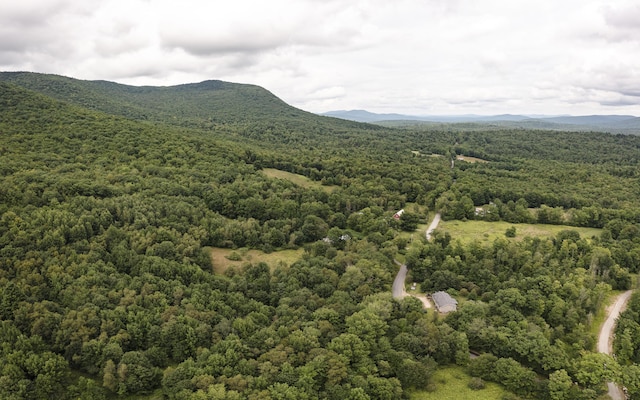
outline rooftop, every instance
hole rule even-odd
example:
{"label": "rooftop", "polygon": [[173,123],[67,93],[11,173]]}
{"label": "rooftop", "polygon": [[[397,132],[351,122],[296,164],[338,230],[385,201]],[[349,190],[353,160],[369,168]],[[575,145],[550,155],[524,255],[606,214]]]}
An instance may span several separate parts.
{"label": "rooftop", "polygon": [[448,305],[458,305],[457,301],[453,298],[447,293],[443,291],[439,291],[434,293],[431,296],[436,306],[439,309]]}

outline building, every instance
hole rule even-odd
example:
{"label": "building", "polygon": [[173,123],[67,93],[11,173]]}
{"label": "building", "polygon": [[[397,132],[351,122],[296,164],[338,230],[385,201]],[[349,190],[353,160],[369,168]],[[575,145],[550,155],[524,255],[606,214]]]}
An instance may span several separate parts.
{"label": "building", "polygon": [[393,218],[397,220],[400,219],[400,218],[404,213],[405,212],[404,209],[402,209],[400,210],[393,215]]}
{"label": "building", "polygon": [[431,295],[433,301],[438,312],[443,313],[447,313],[452,312],[457,310],[457,301],[453,298],[447,293],[443,291],[438,291]]}

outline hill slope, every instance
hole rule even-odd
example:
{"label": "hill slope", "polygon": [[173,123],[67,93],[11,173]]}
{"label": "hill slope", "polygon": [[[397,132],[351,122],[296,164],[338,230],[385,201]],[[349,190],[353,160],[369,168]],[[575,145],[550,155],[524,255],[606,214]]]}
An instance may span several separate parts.
{"label": "hill slope", "polygon": [[299,120],[321,120],[318,116],[290,106],[262,87],[252,85],[232,83],[215,80],[165,87],[143,86],[139,87],[126,85],[105,81],[86,81],[55,75],[24,72],[0,72],[0,80],[12,83],[57,99],[107,113],[140,120],[150,120],[182,125],[202,126],[220,123],[235,123],[264,119]]}

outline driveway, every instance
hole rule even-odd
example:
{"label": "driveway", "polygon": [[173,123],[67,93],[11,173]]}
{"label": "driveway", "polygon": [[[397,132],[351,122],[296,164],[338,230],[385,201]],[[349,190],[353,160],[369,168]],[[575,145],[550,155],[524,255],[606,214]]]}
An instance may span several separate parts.
{"label": "driveway", "polygon": [[[401,299],[409,295],[418,298],[423,304],[425,308],[430,308],[431,304],[425,295],[411,294],[406,293],[405,288],[405,284],[407,272],[407,266],[394,259],[395,263],[400,266],[400,268],[394,280],[392,287],[392,296],[396,299]],[[431,234],[437,227],[441,219],[440,213],[437,213],[425,233],[426,239],[430,241]]]}
{"label": "driveway", "polygon": [[425,232],[425,235],[428,242],[431,238],[431,235],[433,232],[437,227],[441,219],[441,214],[437,213],[434,217],[433,221],[431,223],[428,228]]}

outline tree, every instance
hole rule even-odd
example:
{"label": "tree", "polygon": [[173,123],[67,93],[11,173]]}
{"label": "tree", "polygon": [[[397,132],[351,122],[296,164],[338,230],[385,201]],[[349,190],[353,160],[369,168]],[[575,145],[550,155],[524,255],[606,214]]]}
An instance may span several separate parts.
{"label": "tree", "polygon": [[320,218],[314,215],[308,215],[305,219],[303,224],[301,230],[304,236],[304,241],[309,242],[319,240],[325,237],[329,228],[327,223]]}
{"label": "tree", "polygon": [[552,400],[564,400],[569,398],[569,392],[572,386],[572,381],[568,374],[563,368],[559,370],[555,371],[549,375],[549,390],[550,396]]}
{"label": "tree", "polygon": [[135,351],[125,353],[120,361],[117,368],[118,388],[118,394],[122,395],[129,393],[146,393],[158,384],[158,371],[153,367],[144,354]]}
{"label": "tree", "polygon": [[630,398],[636,398],[640,393],[640,366],[636,364],[624,367],[622,370],[622,384],[627,388]]}
{"label": "tree", "polygon": [[578,383],[587,387],[594,389],[606,382],[619,380],[620,368],[616,361],[611,357],[602,353],[585,353],[577,362],[575,366],[575,371],[574,375]]}
{"label": "tree", "polygon": [[400,217],[400,227],[403,231],[412,232],[416,230],[419,222],[420,222],[420,216],[414,213],[408,212],[404,212]]}
{"label": "tree", "polygon": [[109,359],[105,364],[103,372],[103,386],[113,392],[117,391],[118,385],[118,381],[116,375],[116,366],[114,362]]}

